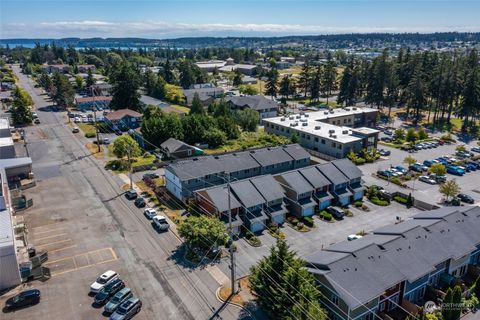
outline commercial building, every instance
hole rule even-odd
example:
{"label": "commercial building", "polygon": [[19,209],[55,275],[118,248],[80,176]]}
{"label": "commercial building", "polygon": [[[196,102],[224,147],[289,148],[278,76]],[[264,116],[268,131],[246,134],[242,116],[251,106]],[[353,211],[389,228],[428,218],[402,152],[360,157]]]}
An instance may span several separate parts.
{"label": "commercial building", "polygon": [[311,150],[320,157],[328,159],[341,158],[345,158],[350,151],[358,152],[364,148],[370,149],[377,146],[379,131],[370,127],[374,128],[378,110],[369,108],[354,108],[341,108],[329,110],[302,113],[279,117],[264,119],[263,121],[266,132],[273,134],[291,137],[294,133],[299,137],[300,145]]}
{"label": "commercial building", "polygon": [[465,288],[469,288],[473,279],[480,274],[480,207],[446,207],[418,214],[411,219],[397,224],[389,225],[378,229],[360,239],[341,242],[330,246],[308,257],[307,268],[317,278],[322,294],[321,303],[329,311],[329,319],[367,320],[377,318],[388,319],[403,319],[409,314],[416,314],[425,301],[435,301],[444,294],[445,289],[459,283]]}
{"label": "commercial building", "polygon": [[233,181],[245,179],[272,172],[280,172],[304,167],[310,164],[310,154],[297,144],[291,144],[282,146],[257,149],[214,156],[205,156],[184,160],[179,160],[171,163],[165,168],[166,188],[171,193],[177,198],[183,201],[191,197],[193,191],[216,185],[224,184],[228,176]]}

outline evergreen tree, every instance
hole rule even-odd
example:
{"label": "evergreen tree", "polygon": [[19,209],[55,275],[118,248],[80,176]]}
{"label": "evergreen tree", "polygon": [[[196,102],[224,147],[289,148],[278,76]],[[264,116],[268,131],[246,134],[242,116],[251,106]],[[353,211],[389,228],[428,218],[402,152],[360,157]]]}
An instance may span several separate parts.
{"label": "evergreen tree", "polygon": [[273,100],[273,97],[277,97],[278,89],[277,85],[278,77],[278,73],[277,69],[273,68],[269,71],[268,76],[268,78],[265,86],[266,88],[265,95],[271,96]]}
{"label": "evergreen tree", "polygon": [[195,93],[193,98],[191,107],[190,108],[190,114],[204,114],[205,112],[203,105],[199,97],[199,93]]}
{"label": "evergreen tree", "polygon": [[461,311],[462,293],[461,287],[457,284],[454,288],[452,295],[452,302],[451,319],[454,320],[459,320],[461,315]]}
{"label": "evergreen tree", "polygon": [[312,78],[312,68],[308,59],[303,66],[301,72],[299,76],[298,86],[304,94],[304,99],[308,95],[306,94],[310,92],[310,87],[311,87],[310,83]]}
{"label": "evergreen tree", "polygon": [[138,74],[135,70],[127,61],[122,63],[118,72],[114,73],[112,79],[112,100],[110,104],[110,108],[117,109],[122,109],[126,108],[136,110],[140,107],[140,93],[138,92],[140,85],[140,79]]}
{"label": "evergreen tree", "polygon": [[258,303],[265,311],[276,319],[311,319],[326,320],[326,314],[320,306],[318,301],[320,294],[315,285],[315,278],[305,268],[304,263],[296,257],[294,253],[290,250],[285,240],[278,239],[276,245],[270,249],[270,255],[265,257],[251,268],[250,282],[252,291],[256,294]]}
{"label": "evergreen tree", "polygon": [[236,69],[235,74],[233,80],[233,86],[238,86],[242,84],[243,83],[242,80],[243,75],[237,70]]}
{"label": "evergreen tree", "polygon": [[169,84],[173,84],[175,81],[174,74],[172,70],[172,67],[169,59],[168,61],[168,58],[163,66],[163,76],[165,81]]}
{"label": "evergreen tree", "polygon": [[158,75],[156,78],[156,80],[152,94],[152,96],[158,99],[165,99],[166,95],[166,83],[162,76]]}
{"label": "evergreen tree", "polygon": [[17,86],[13,92],[13,102],[12,119],[15,125],[27,125],[32,123],[32,113],[29,107],[33,105],[33,101],[26,91],[18,87]]}
{"label": "evergreen tree", "polygon": [[408,100],[407,115],[408,113],[409,107],[413,107],[415,111],[414,124],[416,125],[420,117],[420,109],[424,106],[426,102],[425,93],[424,82],[422,76],[421,70],[418,66],[414,72],[413,76],[411,80],[408,85]]}
{"label": "evergreen tree", "polygon": [[53,86],[54,88],[52,94],[52,98],[56,103],[59,107],[66,108],[72,105],[74,100],[75,91],[72,86],[67,77],[63,74],[56,72],[53,77]]}
{"label": "evergreen tree", "polygon": [[89,68],[87,72],[86,87],[89,88],[93,85],[95,84],[95,80],[92,73],[91,69]]}
{"label": "evergreen tree", "polygon": [[460,113],[463,118],[462,130],[466,131],[470,124],[470,120],[479,114],[480,108],[480,68],[478,65],[478,55],[476,50],[471,50],[467,63],[466,79],[465,84],[462,95],[463,97],[460,108]]}
{"label": "evergreen tree", "polygon": [[453,292],[451,288],[448,288],[448,289],[445,296],[443,300],[444,307],[442,309],[442,314],[443,320],[452,320],[452,311],[450,307],[453,301]]}
{"label": "evergreen tree", "polygon": [[292,80],[291,80],[289,75],[284,75],[286,76],[283,76],[280,82],[280,86],[279,91],[280,95],[281,95],[287,99],[288,99],[290,95],[294,94],[294,86]]}
{"label": "evergreen tree", "polygon": [[327,61],[323,69],[321,81],[321,92],[325,95],[327,100],[328,105],[329,98],[332,93],[332,91],[337,89],[337,73],[335,63],[332,56],[330,51],[327,56]]}
{"label": "evergreen tree", "polygon": [[321,84],[322,74],[322,70],[321,66],[318,66],[315,73],[312,78],[312,80],[310,84],[310,99],[313,101],[318,101],[320,94]]}

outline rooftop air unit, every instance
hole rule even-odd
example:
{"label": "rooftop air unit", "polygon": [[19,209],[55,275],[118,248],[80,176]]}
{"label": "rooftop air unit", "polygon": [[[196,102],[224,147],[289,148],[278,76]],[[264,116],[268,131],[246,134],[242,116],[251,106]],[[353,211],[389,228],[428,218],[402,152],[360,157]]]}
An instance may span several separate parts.
{"label": "rooftop air unit", "polygon": [[320,130],[321,128],[321,126],[315,126],[315,130]]}
{"label": "rooftop air unit", "polygon": [[308,124],[309,123],[306,122],[302,123],[302,126],[307,126]]}
{"label": "rooftop air unit", "polygon": [[348,134],[348,130],[344,130],[343,129],[342,134]]}
{"label": "rooftop air unit", "polygon": [[337,135],[332,135],[331,137],[335,139],[337,138]]}
{"label": "rooftop air unit", "polygon": [[334,129],[330,129],[329,132],[331,134],[335,133],[335,130]]}
{"label": "rooftop air unit", "polygon": [[328,111],[324,111],[324,114],[327,115],[328,115]]}
{"label": "rooftop air unit", "polygon": [[352,110],[354,110],[354,111],[358,109],[355,107],[353,107]]}
{"label": "rooftop air unit", "polygon": [[309,117],[309,114],[304,114],[305,117]]}
{"label": "rooftop air unit", "polygon": [[294,116],[289,116],[289,119],[292,120],[294,119]]}
{"label": "rooftop air unit", "polygon": [[283,117],[282,116],[281,121],[285,121],[286,119],[287,118]]}
{"label": "rooftop air unit", "polygon": [[345,108],[346,111],[350,111],[350,108]]}
{"label": "rooftop air unit", "polygon": [[298,115],[297,114],[296,119],[300,119],[300,117],[302,116]]}

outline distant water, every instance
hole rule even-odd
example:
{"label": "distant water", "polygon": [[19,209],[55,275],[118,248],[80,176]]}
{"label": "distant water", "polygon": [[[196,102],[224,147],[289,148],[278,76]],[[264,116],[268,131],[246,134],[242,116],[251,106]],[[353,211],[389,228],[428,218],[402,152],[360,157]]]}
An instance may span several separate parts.
{"label": "distant water", "polygon": [[[132,47],[124,46],[119,47],[115,46],[89,46],[87,47],[75,47],[76,50],[90,48],[105,49],[111,49],[132,50],[136,50],[141,47],[142,48],[144,48],[144,46],[137,46],[139,47],[130,46]],[[4,49],[7,45],[11,48],[20,47],[28,48],[32,48],[36,47],[34,42],[30,43],[4,43],[0,42],[0,47]],[[41,45],[45,45],[42,42]],[[154,47],[149,47],[152,48],[156,48]],[[147,49],[149,48],[148,46]]]}

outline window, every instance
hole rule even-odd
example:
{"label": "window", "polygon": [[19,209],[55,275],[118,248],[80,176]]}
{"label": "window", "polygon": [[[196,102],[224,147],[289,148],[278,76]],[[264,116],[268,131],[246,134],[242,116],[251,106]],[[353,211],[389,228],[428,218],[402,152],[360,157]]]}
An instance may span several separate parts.
{"label": "window", "polygon": [[343,122],[344,124],[347,123],[347,119],[343,119]]}
{"label": "window", "polygon": [[365,316],[365,320],[374,320],[374,314],[372,313],[370,313]]}
{"label": "window", "polygon": [[380,303],[379,307],[379,311],[384,311],[385,309],[385,302],[381,302],[383,303]]}
{"label": "window", "polygon": [[336,148],[336,143],[334,142],[332,142],[332,147],[335,148]]}
{"label": "window", "polygon": [[303,132],[301,135],[301,138],[305,138],[305,134]]}
{"label": "window", "polygon": [[311,138],[311,136],[309,135],[307,135],[307,140],[310,140]]}
{"label": "window", "polygon": [[327,143],[325,141],[325,139],[321,139],[321,143],[323,144]]}
{"label": "window", "polygon": [[248,169],[243,171],[245,172],[243,173],[249,173],[250,170]]}
{"label": "window", "polygon": [[315,137],[314,140],[315,142],[319,142],[319,138],[317,137]]}
{"label": "window", "polygon": [[342,145],[340,144],[338,144],[338,149],[342,150],[340,149],[342,149]]}

